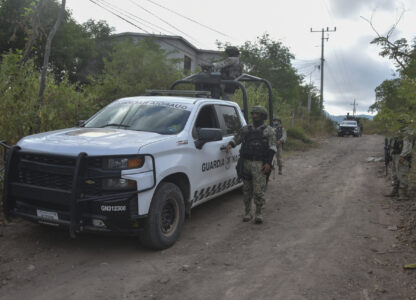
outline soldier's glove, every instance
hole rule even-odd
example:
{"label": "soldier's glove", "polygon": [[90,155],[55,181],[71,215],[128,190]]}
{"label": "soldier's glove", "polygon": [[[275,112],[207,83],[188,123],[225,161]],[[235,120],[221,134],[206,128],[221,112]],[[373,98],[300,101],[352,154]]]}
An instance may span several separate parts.
{"label": "soldier's glove", "polygon": [[269,163],[265,163],[263,166],[263,173],[265,174],[269,174],[271,171],[271,165]]}

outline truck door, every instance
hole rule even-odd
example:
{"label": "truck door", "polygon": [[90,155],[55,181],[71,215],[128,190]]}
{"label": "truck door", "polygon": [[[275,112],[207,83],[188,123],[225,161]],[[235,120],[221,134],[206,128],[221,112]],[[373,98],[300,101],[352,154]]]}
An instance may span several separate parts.
{"label": "truck door", "polygon": [[[222,132],[223,136],[223,146],[227,145],[242,126],[241,120],[237,111],[236,107],[229,105],[222,105],[216,104],[215,107]],[[223,176],[226,177],[227,182],[231,179],[231,184],[226,186],[226,188],[230,188],[236,183],[237,177],[236,170],[236,166],[239,155],[240,145],[234,148],[227,154],[223,149],[221,157],[225,159],[225,168]]]}
{"label": "truck door", "polygon": [[[193,163],[194,175],[191,179],[195,188],[192,192],[192,205],[198,204],[206,200],[217,192],[217,185],[224,176],[223,175],[225,168],[224,154],[220,149],[224,142],[223,140],[205,143],[201,149],[195,148],[194,162]],[[220,125],[214,105],[209,104],[202,106],[193,125],[192,134],[194,140],[198,140],[198,132],[200,128],[215,128],[220,129]]]}
{"label": "truck door", "polygon": [[237,180],[235,167],[238,157],[238,153],[239,147],[234,148],[229,154],[225,154],[224,147],[230,140],[241,125],[239,117],[233,106],[219,105],[205,105],[200,110],[193,127],[192,135],[195,140],[198,138],[198,132],[199,128],[216,128],[221,129],[224,138],[220,141],[208,142],[200,149],[196,149],[195,174],[195,178],[191,179],[194,183],[195,188],[192,192],[192,205],[201,203],[215,196],[220,193],[230,189],[238,183]]}

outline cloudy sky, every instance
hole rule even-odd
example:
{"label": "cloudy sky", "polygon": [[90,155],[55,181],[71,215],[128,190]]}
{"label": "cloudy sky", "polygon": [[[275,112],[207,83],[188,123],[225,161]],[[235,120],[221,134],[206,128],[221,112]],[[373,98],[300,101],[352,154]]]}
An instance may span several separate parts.
{"label": "cloudy sky", "polygon": [[[380,34],[385,34],[404,12],[395,32],[394,38],[406,37],[411,42],[416,36],[416,0],[260,0],[252,1],[230,0],[106,0],[67,0],[67,8],[71,10],[75,19],[81,23],[89,19],[105,20],[119,32],[142,32],[180,35],[199,48],[217,50],[216,41],[228,42],[234,45],[241,45],[246,41],[255,41],[258,36],[268,33],[273,40],[281,41],[297,57],[293,63],[300,73],[305,75],[305,82],[312,81],[319,89],[320,85],[320,72],[318,68],[321,52],[321,28],[328,28],[332,31],[336,26],[336,31],[324,35],[329,38],[324,47],[325,51],[324,104],[326,110],[332,114],[339,115],[352,111],[354,98],[358,104],[356,113],[368,113],[368,107],[375,101],[374,90],[383,80],[395,77],[394,67],[389,60],[378,56],[380,48],[369,43],[376,35],[369,24],[361,17],[372,19],[372,23]],[[133,26],[91,2],[95,2],[105,7],[118,10],[118,14],[137,25]],[[320,32],[310,32],[311,28]]]}

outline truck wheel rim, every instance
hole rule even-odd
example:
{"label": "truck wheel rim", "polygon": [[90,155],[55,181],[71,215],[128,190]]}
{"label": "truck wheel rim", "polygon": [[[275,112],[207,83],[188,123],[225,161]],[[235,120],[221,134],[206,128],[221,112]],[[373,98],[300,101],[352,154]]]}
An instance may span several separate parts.
{"label": "truck wheel rim", "polygon": [[161,214],[161,230],[164,235],[167,236],[172,235],[175,230],[177,226],[179,218],[179,211],[177,202],[173,199],[169,198],[171,199],[167,199],[167,200],[163,206]]}

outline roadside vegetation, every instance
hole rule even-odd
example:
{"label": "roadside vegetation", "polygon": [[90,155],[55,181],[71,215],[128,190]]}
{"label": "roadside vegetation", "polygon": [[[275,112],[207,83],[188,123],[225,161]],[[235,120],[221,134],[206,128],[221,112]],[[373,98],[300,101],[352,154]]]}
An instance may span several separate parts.
{"label": "roadside vegetation", "polygon": [[[115,99],[122,97],[144,94],[145,89],[166,89],[171,82],[184,76],[175,66],[178,62],[167,59],[167,53],[149,39],[136,44],[129,40],[118,40],[112,36],[113,28],[104,21],[90,21],[79,25],[71,16],[69,11],[65,12],[63,20],[54,37],[49,61],[44,100],[40,104],[37,97],[47,35],[53,26],[60,10],[60,3],[56,0],[0,0],[0,74],[1,78],[0,89],[0,139],[12,144],[25,135],[72,126]],[[239,46],[246,73],[268,79],[273,87],[274,108],[286,127],[296,126],[303,128],[308,135],[317,135],[313,128],[319,128],[322,134],[323,127],[310,125],[325,122],[325,118],[319,108],[317,91],[315,87],[304,84],[302,77],[290,63],[294,56],[281,42],[271,40],[265,33],[254,42],[249,41]],[[266,91],[254,85],[249,88],[249,106],[256,104],[266,105],[267,97]],[[310,115],[306,113],[307,97],[309,91],[312,95],[312,107]],[[235,101],[242,101],[237,93]],[[307,116],[309,122],[303,122]]]}
{"label": "roadside vegetation", "polygon": [[[375,132],[379,133],[382,132],[389,136],[396,132],[400,126],[397,121],[399,115],[403,113],[408,114],[413,121],[410,125],[415,133],[416,131],[416,37],[411,43],[404,38],[400,38],[396,40],[392,40],[392,35],[395,33],[396,23],[385,36],[381,35],[376,31],[377,36],[371,43],[378,45],[381,49],[380,56],[389,58],[394,62],[396,69],[396,78],[384,81],[375,89],[376,97],[376,101],[369,109],[377,114],[374,119]],[[413,159],[409,182],[411,193],[416,197],[416,146],[413,149]]]}
{"label": "roadside vegetation", "polygon": [[[70,11],[65,10],[62,19],[52,40],[48,62],[44,90],[41,86],[42,71],[49,38],[61,10],[61,2],[57,0],[0,0],[0,140],[12,145],[24,136],[41,132],[76,126],[79,120],[84,120],[112,101],[118,98],[144,94],[146,89],[167,89],[172,82],[187,75],[177,69],[178,61],[167,58],[167,53],[150,39],[143,40],[139,44],[127,39],[121,40],[112,35],[114,30],[107,22],[90,20],[82,24],[77,23],[72,17]],[[265,34],[254,41],[248,41],[239,46],[244,67],[244,72],[270,80],[273,87],[273,99],[274,115],[279,116],[288,132],[288,140],[286,149],[303,150],[313,146],[312,138],[327,135],[333,130],[333,125],[320,109],[317,89],[313,86],[304,83],[304,79],[291,64],[294,55],[280,42],[272,40]],[[267,101],[268,97],[267,91],[257,85],[248,85],[249,107],[256,104],[268,107]],[[309,92],[312,97],[311,112],[307,112],[307,100]],[[237,91],[234,99],[241,105],[242,97]],[[219,44],[219,50],[227,46]]]}

